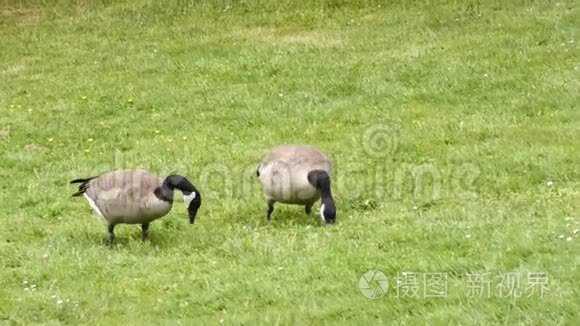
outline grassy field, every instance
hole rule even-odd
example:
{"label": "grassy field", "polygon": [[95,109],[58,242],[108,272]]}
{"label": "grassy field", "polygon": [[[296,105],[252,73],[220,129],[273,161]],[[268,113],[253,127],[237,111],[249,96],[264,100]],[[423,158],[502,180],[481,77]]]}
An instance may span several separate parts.
{"label": "grassy field", "polygon": [[[563,325],[580,324],[580,212],[579,9],[575,1],[272,1],[162,2],[141,0],[129,2],[0,1],[0,288],[0,324],[55,324],[232,324]],[[82,198],[70,198],[76,188],[68,181],[126,167],[143,167],[161,175],[184,173],[200,190],[204,199],[195,225],[188,224],[186,211],[180,202],[169,215],[152,224],[149,242],[142,243],[138,226],[118,226],[116,247],[106,248],[107,230]],[[302,207],[277,205],[271,224],[265,221],[265,205],[254,169],[270,147],[283,143],[315,144],[327,152],[336,164],[332,183],[338,211],[337,224],[326,228],[317,215],[305,216]],[[378,270],[388,278],[388,289],[375,277],[366,289],[364,280],[380,274],[368,270]]]}

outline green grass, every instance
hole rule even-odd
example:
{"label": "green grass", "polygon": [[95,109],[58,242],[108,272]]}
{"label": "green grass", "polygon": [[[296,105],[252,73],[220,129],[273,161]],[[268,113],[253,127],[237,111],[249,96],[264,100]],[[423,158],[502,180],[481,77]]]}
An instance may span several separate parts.
{"label": "green grass", "polygon": [[[0,245],[0,319],[3,324],[121,324],[140,321],[147,324],[286,324],[577,325],[580,320],[579,265],[580,175],[578,8],[574,1],[370,1],[252,1],[176,2],[160,5],[155,1],[97,2],[1,1],[0,6]],[[106,247],[106,229],[82,199],[69,197],[75,190],[70,180],[124,167],[143,167],[161,175],[177,172],[188,176],[205,196],[196,224],[189,226],[182,203],[151,227],[150,242],[142,243],[138,226],[117,227],[117,245],[111,250]],[[254,169],[270,147],[283,143],[309,143],[324,149],[335,161],[333,184],[339,224],[325,228],[317,215],[305,216],[301,207],[277,205],[271,224],[265,223],[265,206]],[[370,269],[382,270],[391,284],[386,295],[373,301],[364,297],[358,287],[361,276]],[[395,277],[402,272],[419,272],[419,297],[396,297]],[[469,298],[468,273],[489,272],[492,278],[490,298]],[[448,290],[446,298],[425,298],[424,273],[446,273]],[[520,273],[522,297],[500,296],[497,287],[501,273]],[[544,272],[549,276],[548,293],[525,297],[529,272]]]}

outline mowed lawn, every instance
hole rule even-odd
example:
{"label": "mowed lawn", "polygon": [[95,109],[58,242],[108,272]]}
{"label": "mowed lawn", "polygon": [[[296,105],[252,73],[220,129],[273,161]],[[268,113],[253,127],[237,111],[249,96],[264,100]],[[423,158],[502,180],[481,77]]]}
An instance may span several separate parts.
{"label": "mowed lawn", "polygon": [[[0,323],[9,325],[50,324],[222,324],[551,325],[580,324],[580,211],[579,10],[576,1],[279,1],[157,2],[157,1],[88,2],[2,1],[0,10]],[[117,243],[112,249],[106,248],[107,230],[82,198],[70,197],[77,190],[70,180],[126,167],[142,167],[164,176],[176,172],[187,176],[200,190],[204,199],[195,224],[190,225],[179,193],[172,213],[152,224],[149,241],[142,243],[138,226],[117,226]],[[316,213],[306,216],[303,207],[277,205],[271,223],[265,221],[265,203],[254,170],[269,148],[282,143],[314,144],[328,153],[334,161],[333,190],[338,212],[336,225],[326,227]],[[383,272],[388,282],[364,282],[377,275],[368,270]]]}

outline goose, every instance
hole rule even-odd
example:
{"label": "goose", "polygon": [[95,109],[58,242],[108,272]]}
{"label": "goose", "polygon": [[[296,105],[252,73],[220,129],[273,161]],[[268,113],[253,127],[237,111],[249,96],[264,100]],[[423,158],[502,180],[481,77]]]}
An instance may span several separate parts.
{"label": "goose", "polygon": [[310,214],[314,203],[321,199],[320,214],[322,221],[328,224],[334,224],[336,219],[336,212],[335,203],[332,195],[330,178],[332,174],[333,165],[328,156],[316,147],[307,145],[292,145],[280,145],[271,149],[259,165],[256,172],[263,189],[267,206],[266,218],[269,222],[276,202],[294,205],[304,205],[306,214]]}
{"label": "goose", "polygon": [[112,171],[97,176],[72,180],[71,184],[80,183],[78,190],[72,197],[84,196],[95,213],[104,219],[107,225],[109,237],[107,245],[112,245],[115,239],[114,229],[117,224],[141,224],[143,241],[147,239],[149,230],[149,223],[165,215],[172,209],[173,203],[174,188],[180,190],[183,194],[183,200],[188,211],[190,224],[194,223],[197,212],[201,205],[201,196],[199,192],[186,177],[174,174],[164,179],[145,170],[139,169],[126,169]]}

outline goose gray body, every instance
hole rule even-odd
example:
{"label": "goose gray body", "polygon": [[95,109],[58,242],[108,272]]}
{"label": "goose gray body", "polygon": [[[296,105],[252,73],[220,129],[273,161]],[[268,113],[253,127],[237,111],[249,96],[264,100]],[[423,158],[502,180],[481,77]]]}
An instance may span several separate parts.
{"label": "goose gray body", "polygon": [[155,193],[155,189],[160,188],[163,183],[163,179],[144,170],[123,170],[106,173],[89,181],[84,195],[94,211],[109,223],[120,224],[120,223],[133,224],[139,224],[148,223],[165,215],[171,210],[173,204],[172,197],[170,201],[161,199]]}
{"label": "goose gray body", "polygon": [[330,176],[332,173],[332,164],[328,156],[318,149],[310,146],[292,145],[283,145],[274,148],[265,156],[258,169],[259,179],[262,185],[267,200],[273,200],[281,203],[302,205],[311,204],[317,201],[320,197],[320,191],[308,181],[308,173],[314,170],[321,170],[326,171]]}
{"label": "goose gray body", "polygon": [[95,213],[102,217],[108,225],[109,237],[109,245],[114,241],[114,227],[118,224],[141,224],[144,241],[148,235],[149,223],[168,214],[173,205],[174,188],[182,191],[185,204],[189,212],[189,222],[193,224],[197,211],[201,204],[201,196],[195,187],[184,177],[177,175],[172,175],[164,179],[145,170],[139,169],[128,169],[109,172],[90,178],[74,180],[70,183],[80,183],[79,190],[73,196],[84,196]]}
{"label": "goose gray body", "polygon": [[[257,175],[261,183],[268,206],[267,216],[269,220],[275,202],[297,205],[304,205],[306,213],[310,213],[313,204],[320,199],[321,195],[332,200],[329,181],[333,171],[333,165],[330,159],[326,154],[316,147],[303,145],[282,145],[274,148],[269,152],[258,166]],[[320,186],[316,180],[321,178],[328,179],[328,188],[326,192],[320,191],[326,189]]]}

